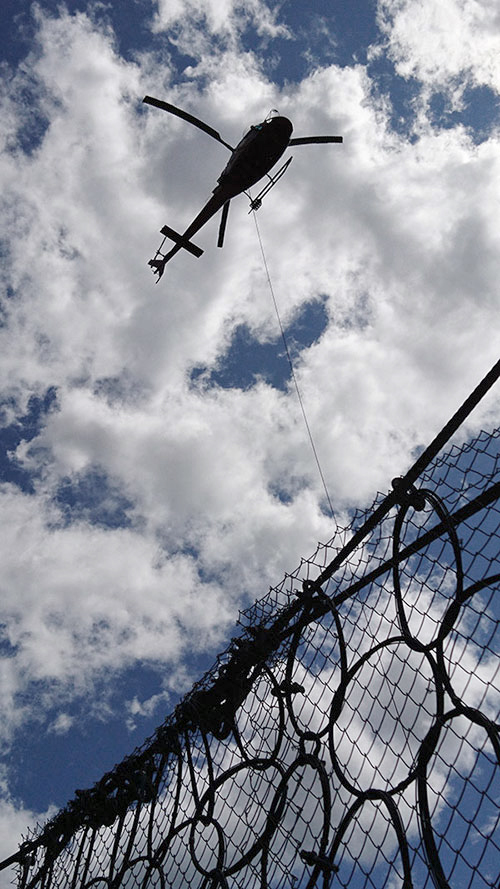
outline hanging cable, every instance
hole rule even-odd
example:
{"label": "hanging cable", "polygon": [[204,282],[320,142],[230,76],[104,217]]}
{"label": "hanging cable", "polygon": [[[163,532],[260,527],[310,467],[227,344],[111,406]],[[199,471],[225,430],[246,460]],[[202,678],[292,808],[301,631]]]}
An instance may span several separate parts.
{"label": "hanging cable", "polygon": [[332,504],[311,431],[308,421],[303,401],[294,369],[278,307],[269,271],[262,240],[257,220],[256,211],[253,215],[265,270],[279,327],[285,350],[286,355],[290,366],[291,374],[307,432],[318,470],[332,517],[335,518]]}

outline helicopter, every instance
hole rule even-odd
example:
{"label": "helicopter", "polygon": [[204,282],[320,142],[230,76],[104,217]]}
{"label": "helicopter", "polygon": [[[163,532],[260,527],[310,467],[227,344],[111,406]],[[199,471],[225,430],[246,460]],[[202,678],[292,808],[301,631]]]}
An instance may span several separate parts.
{"label": "helicopter", "polygon": [[[207,221],[222,209],[217,245],[220,249],[223,245],[231,199],[244,192],[250,198],[250,212],[259,209],[265,196],[284,174],[290,165],[292,157],[287,160],[273,176],[268,173],[290,146],[318,143],[343,143],[343,136],[314,136],[291,138],[293,126],[290,120],[273,109],[263,122],[253,125],[234,148],[213,128],[191,114],[169,103],[147,95],[142,102],[168,112],[199,128],[232,152],[229,160],[219,177],[211,197],[182,235],[166,225],[160,230],[163,240],[155,255],[148,263],[157,278],[157,284],[164,273],[166,263],[183,248],[199,259],[204,251],[190,240]],[[266,175],[268,180],[254,200],[246,192]],[[168,253],[162,252],[167,238],[175,243]]]}

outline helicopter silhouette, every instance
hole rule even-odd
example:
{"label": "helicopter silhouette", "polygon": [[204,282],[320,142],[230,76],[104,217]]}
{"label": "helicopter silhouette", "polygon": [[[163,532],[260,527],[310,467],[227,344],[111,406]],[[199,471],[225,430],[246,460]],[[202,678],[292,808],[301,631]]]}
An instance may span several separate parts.
{"label": "helicopter silhouette", "polygon": [[[273,109],[264,121],[252,126],[235,148],[225,141],[216,130],[194,116],[171,104],[146,95],[143,102],[166,111],[196,126],[231,151],[231,157],[219,177],[211,197],[182,235],[166,225],[160,230],[164,238],[154,257],[148,263],[159,282],[168,261],[183,248],[199,259],[204,251],[190,240],[195,233],[222,208],[217,247],[223,247],[230,202],[233,197],[243,193],[267,175],[268,181],[255,199],[250,198],[250,211],[260,209],[263,198],[285,173],[291,161],[291,156],[272,177],[269,172],[289,146],[319,143],[343,143],[342,136],[314,136],[291,138],[293,127],[291,121]],[[162,252],[167,237],[175,243],[168,253]]]}

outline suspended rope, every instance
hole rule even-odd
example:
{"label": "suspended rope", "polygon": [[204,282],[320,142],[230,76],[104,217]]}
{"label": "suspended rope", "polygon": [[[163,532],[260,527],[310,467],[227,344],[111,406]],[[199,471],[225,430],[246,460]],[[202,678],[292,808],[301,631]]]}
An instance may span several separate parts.
{"label": "suspended rope", "polygon": [[278,307],[272,283],[257,219],[256,212],[253,212],[254,219],[263,262],[274,307],[286,354],[290,367],[292,379],[294,384],[298,400],[314,457],[329,507],[332,519],[335,518],[332,504],[311,431],[297,379],[294,369]]}

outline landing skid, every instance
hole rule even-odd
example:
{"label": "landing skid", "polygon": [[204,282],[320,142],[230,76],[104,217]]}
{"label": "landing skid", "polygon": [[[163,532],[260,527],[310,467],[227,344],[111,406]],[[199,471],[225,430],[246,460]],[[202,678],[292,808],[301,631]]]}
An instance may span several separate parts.
{"label": "landing skid", "polygon": [[274,176],[268,176],[269,180],[265,186],[257,196],[256,198],[252,199],[250,195],[246,193],[250,200],[250,208],[249,212],[256,211],[262,206],[263,199],[284,174],[285,173],[293,158],[290,157]]}
{"label": "landing skid", "polygon": [[163,239],[153,258],[147,262],[153,273],[153,274],[158,276],[156,283],[158,283],[164,272],[165,265],[167,260],[166,255],[162,252],[167,236],[165,232]]}

